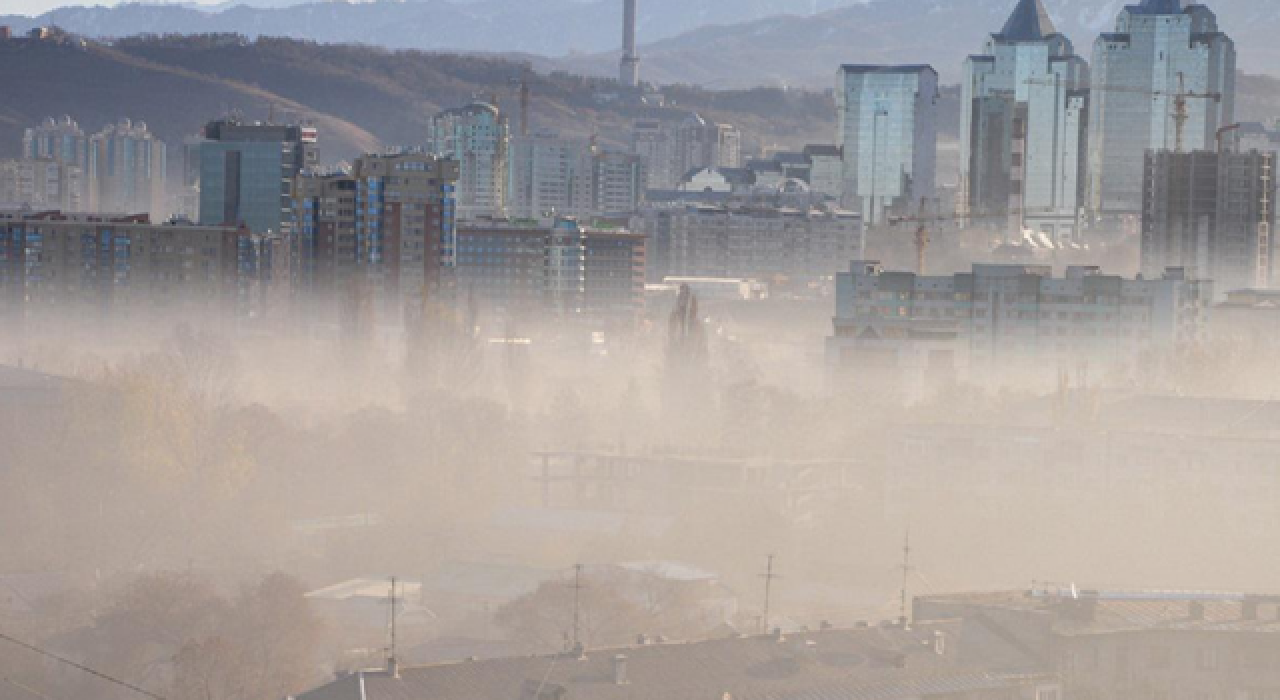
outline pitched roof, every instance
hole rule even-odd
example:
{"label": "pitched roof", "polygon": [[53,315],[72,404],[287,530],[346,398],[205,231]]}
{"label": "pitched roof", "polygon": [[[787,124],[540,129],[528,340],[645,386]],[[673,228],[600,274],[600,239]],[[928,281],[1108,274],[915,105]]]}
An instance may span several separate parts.
{"label": "pitched roof", "polygon": [[1034,41],[1041,40],[1058,33],[1048,13],[1041,0],[1020,0],[999,35],[1001,39],[1013,41]]}
{"label": "pitched roof", "polygon": [[[740,700],[764,700],[768,698],[875,700],[940,694],[974,686],[1013,687],[1025,682],[1024,677],[963,663],[949,645],[947,654],[934,653],[935,632],[957,639],[961,622],[938,622],[905,629],[898,627],[814,631],[780,639],[770,636],[738,637],[691,643],[648,645],[588,652],[583,659],[572,655],[526,657],[456,663],[401,669],[397,678],[384,671],[364,671],[299,696],[299,700],[409,700],[417,698],[448,698],[452,700],[526,699],[588,697],[598,700],[704,700],[729,695]],[[625,657],[625,680],[619,684],[614,668]]]}

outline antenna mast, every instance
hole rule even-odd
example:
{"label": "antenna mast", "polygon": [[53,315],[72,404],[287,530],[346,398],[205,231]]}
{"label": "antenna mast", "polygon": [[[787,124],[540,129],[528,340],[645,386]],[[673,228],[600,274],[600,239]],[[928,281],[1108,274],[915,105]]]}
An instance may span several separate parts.
{"label": "antenna mast", "polygon": [[909,575],[912,569],[910,562],[911,547],[910,544],[910,530],[908,529],[905,534],[903,550],[902,579],[902,586],[900,592],[900,622],[905,628],[909,620],[907,612],[908,608],[908,591]]}
{"label": "antenna mast", "polygon": [[771,595],[771,588],[772,580],[781,577],[773,572],[775,556],[771,553],[767,558],[767,565],[766,572],[760,576],[765,579],[763,616],[761,617],[762,633],[768,634],[769,630]]}
{"label": "antenna mast", "polygon": [[581,576],[583,569],[583,564],[576,564],[575,569],[574,582],[572,587],[574,591],[573,600],[573,628],[572,632],[573,650],[580,652],[584,649],[581,642],[580,617],[580,593],[583,587],[581,580]]}

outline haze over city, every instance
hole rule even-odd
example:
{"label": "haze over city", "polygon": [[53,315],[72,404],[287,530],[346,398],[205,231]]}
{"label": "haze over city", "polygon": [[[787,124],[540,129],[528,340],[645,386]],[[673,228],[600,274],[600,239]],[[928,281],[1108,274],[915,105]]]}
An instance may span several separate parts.
{"label": "haze over city", "polygon": [[1280,562],[1267,554],[1280,534],[1280,303],[1275,250],[1280,84],[1272,75],[1280,9],[1248,0],[806,0],[458,0],[74,5],[10,0],[0,25],[0,700],[647,700],[1277,700],[1280,696]]}

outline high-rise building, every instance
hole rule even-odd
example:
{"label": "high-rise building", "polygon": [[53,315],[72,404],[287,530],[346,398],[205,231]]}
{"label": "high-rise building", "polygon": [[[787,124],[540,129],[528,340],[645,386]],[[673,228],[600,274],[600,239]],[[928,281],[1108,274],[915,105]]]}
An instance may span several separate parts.
{"label": "high-rise building", "polygon": [[1077,238],[1086,152],[1088,66],[1083,59],[1075,55],[1071,42],[1056,30],[1041,0],[1020,0],[1002,30],[988,38],[982,54],[967,58],[962,94],[959,214],[974,223],[1016,235],[1024,228],[1044,233],[1057,242]]}
{"label": "high-rise building", "polygon": [[[1125,6],[1118,15],[1115,32],[1102,34],[1095,43],[1093,55],[1089,149],[1088,209],[1096,217],[1135,216],[1143,209],[1143,166],[1146,150],[1189,152],[1214,148],[1218,128],[1234,123],[1236,53],[1233,41],[1219,29],[1215,14],[1205,5],[1190,4],[1185,0],[1142,0],[1141,4]],[[1181,101],[1178,94],[1190,95]]]}
{"label": "high-rise building", "polygon": [[426,146],[428,152],[459,161],[460,175],[457,187],[457,203],[459,218],[466,219],[481,216],[500,217],[506,214],[507,202],[508,155],[510,144],[510,131],[508,120],[495,106],[485,103],[474,103],[461,108],[446,110],[435,116],[429,123]]}
{"label": "high-rise building", "polygon": [[509,209],[513,218],[537,219],[549,216],[590,217],[593,209],[594,147],[590,141],[564,137],[552,132],[543,131],[513,140],[511,164]]}
{"label": "high-rise building", "polygon": [[90,207],[92,211],[132,214],[147,213],[156,218],[165,218],[169,213],[169,206],[165,198],[166,176],[166,146],[147,129],[146,123],[123,119],[116,124],[108,126],[89,139],[87,172]]}
{"label": "high-rise building", "polygon": [[1145,163],[1141,258],[1143,274],[1152,275],[1167,267],[1181,267],[1197,278],[1212,280],[1219,295],[1235,290],[1270,287],[1275,259],[1272,237],[1276,221],[1276,156],[1274,152],[1223,153],[1204,151],[1185,153],[1149,151]]}
{"label": "high-rise building", "polygon": [[70,116],[64,116],[59,120],[49,117],[38,127],[25,129],[23,141],[23,159],[46,159],[82,167],[86,164],[88,141],[84,132]]}
{"label": "high-rise building", "polygon": [[681,121],[641,120],[634,125],[632,140],[632,152],[642,158],[647,168],[649,189],[674,190],[691,171],[709,168],[736,168],[741,166],[742,160],[741,132],[731,125],[709,122],[697,114],[690,114]]}
{"label": "high-rise building", "polygon": [[28,208],[38,210],[58,210],[66,212],[80,212],[85,208],[82,200],[83,184],[83,172],[80,166],[44,159],[0,160],[0,207],[13,208]]}
{"label": "high-rise building", "polygon": [[459,167],[456,161],[424,153],[401,153],[386,155],[367,155],[357,159],[349,173],[302,175],[296,179],[294,201],[298,227],[294,255],[297,286],[304,295],[319,301],[350,293],[353,283],[362,286],[388,312],[416,313],[425,293],[443,280],[456,261],[456,233],[455,188]]}
{"label": "high-rise building", "polygon": [[608,214],[630,214],[643,202],[647,172],[645,161],[636,155],[600,150],[593,141],[562,137],[552,132],[539,132],[527,138],[513,140],[510,182],[510,213],[513,218],[536,219],[553,216],[570,217],[586,220],[594,216]]}
{"label": "high-rise building", "polygon": [[604,151],[594,154],[593,171],[593,213],[603,215],[628,215],[635,211],[644,200],[647,178],[644,162],[640,157],[632,154],[612,151]]}
{"label": "high-rise building", "polygon": [[317,130],[313,127],[242,122],[234,118],[210,122],[205,129],[205,139],[200,145],[200,201],[199,222],[204,225],[245,224],[256,234],[290,236],[293,232],[292,184],[294,176],[317,163]]}
{"label": "high-rise building", "polygon": [[935,198],[938,76],[933,67],[920,65],[899,66],[845,65],[840,68],[835,92],[838,114],[838,141],[844,156],[844,205],[859,210],[868,226],[882,225],[891,214],[915,211],[921,200],[931,201]]}

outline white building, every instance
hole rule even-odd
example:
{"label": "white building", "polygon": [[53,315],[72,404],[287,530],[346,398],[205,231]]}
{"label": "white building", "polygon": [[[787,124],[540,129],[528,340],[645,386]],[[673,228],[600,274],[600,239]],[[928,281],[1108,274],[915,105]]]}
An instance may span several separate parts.
{"label": "white building", "polygon": [[1071,42],[1056,30],[1040,0],[1020,0],[1002,31],[989,37],[981,54],[967,58],[962,88],[961,145],[960,211],[973,223],[1018,236],[1024,228],[1043,233],[1058,243],[1068,243],[1078,236],[1086,143],[1088,65],[1074,54]]}

